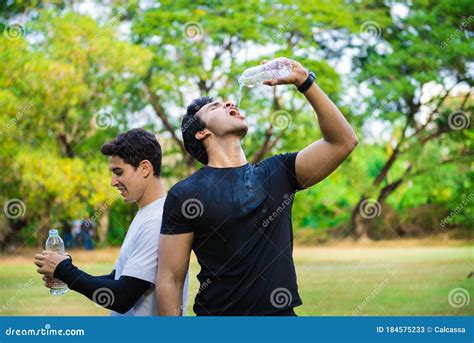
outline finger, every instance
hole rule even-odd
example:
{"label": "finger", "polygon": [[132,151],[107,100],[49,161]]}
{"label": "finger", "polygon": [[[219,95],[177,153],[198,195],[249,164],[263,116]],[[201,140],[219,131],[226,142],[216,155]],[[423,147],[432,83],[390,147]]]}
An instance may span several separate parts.
{"label": "finger", "polygon": [[276,80],[266,80],[262,82],[265,85],[271,86],[275,86],[276,84]]}
{"label": "finger", "polygon": [[45,282],[51,283],[53,279],[54,278],[48,277],[50,276],[43,275],[42,280]]}
{"label": "finger", "polygon": [[35,259],[42,260],[45,258],[45,255],[41,254],[35,254]]}
{"label": "finger", "polygon": [[48,255],[52,253],[51,251],[45,250],[43,251],[42,252],[43,255]]}
{"label": "finger", "polygon": [[270,86],[274,86],[284,84],[290,84],[291,82],[291,80],[289,76],[285,76],[287,77],[284,77],[276,79],[263,81],[263,83]]}
{"label": "finger", "polygon": [[42,269],[44,268],[37,268],[37,272],[40,274],[45,274],[44,270]]}
{"label": "finger", "polygon": [[44,265],[44,262],[39,260],[35,260],[34,263],[36,266],[41,267]]}
{"label": "finger", "polygon": [[274,80],[269,80],[263,81],[263,84],[270,86],[275,86],[280,84],[284,84],[284,82],[282,82],[282,79],[272,79]]}

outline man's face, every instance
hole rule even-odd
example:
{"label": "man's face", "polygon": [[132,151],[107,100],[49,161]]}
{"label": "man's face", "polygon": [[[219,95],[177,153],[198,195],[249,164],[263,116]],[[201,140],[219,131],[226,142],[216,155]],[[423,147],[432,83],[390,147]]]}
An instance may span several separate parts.
{"label": "man's face", "polygon": [[197,113],[197,114],[205,123],[208,130],[218,137],[222,137],[228,135],[237,135],[242,138],[247,133],[248,127],[245,116],[241,115],[236,106],[230,101],[223,102],[221,101],[214,101],[203,106]]}
{"label": "man's face", "polygon": [[128,164],[119,156],[109,156],[109,168],[112,172],[111,186],[117,188],[126,202],[134,202],[139,200],[142,196],[146,187],[145,179],[142,174],[140,167],[136,168],[132,165]]}

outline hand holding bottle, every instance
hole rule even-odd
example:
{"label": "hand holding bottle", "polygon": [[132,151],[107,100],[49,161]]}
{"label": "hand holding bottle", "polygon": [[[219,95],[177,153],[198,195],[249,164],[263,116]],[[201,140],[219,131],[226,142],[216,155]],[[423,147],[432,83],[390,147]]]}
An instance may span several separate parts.
{"label": "hand holding bottle", "polygon": [[35,263],[39,268],[37,269],[38,273],[42,274],[48,277],[53,278],[54,276],[54,272],[57,266],[61,262],[66,259],[70,258],[68,255],[62,254],[56,252],[44,250],[41,254],[35,254]]}
{"label": "hand holding bottle", "polygon": [[264,65],[268,63],[273,63],[278,60],[282,60],[282,63],[288,63],[291,67],[291,72],[287,75],[283,77],[272,79],[266,80],[262,83],[269,86],[274,86],[284,84],[293,84],[298,87],[307,79],[308,75],[308,71],[298,62],[294,60],[282,57],[281,58],[275,59],[270,61],[264,60],[260,63]]}
{"label": "hand holding bottle", "polygon": [[50,288],[50,293],[53,295],[61,295],[67,292],[68,288],[66,284],[60,280],[54,278],[54,271],[61,261],[70,258],[64,251],[64,242],[58,234],[57,230],[54,229],[49,231],[49,236],[46,242],[44,251],[40,254],[36,254],[34,263],[38,267],[37,272],[44,275],[43,280],[47,288]]}

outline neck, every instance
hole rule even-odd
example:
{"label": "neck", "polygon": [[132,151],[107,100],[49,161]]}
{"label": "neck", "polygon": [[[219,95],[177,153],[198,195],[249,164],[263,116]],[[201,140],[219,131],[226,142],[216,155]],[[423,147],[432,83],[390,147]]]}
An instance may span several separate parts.
{"label": "neck", "polygon": [[208,157],[208,166],[213,167],[219,168],[238,167],[246,164],[247,160],[245,154],[242,149],[240,142],[240,137],[236,136],[228,136],[226,137],[215,137],[213,141],[209,142],[207,149]]}
{"label": "neck", "polygon": [[150,176],[154,178],[153,179],[148,186],[147,186],[145,191],[142,196],[137,202],[138,207],[141,208],[165,196],[166,194],[162,180],[153,176]]}

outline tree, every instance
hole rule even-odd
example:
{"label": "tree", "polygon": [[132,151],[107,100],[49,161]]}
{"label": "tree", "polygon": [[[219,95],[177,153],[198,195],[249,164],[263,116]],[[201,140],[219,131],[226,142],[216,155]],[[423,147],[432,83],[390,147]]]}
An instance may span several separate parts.
{"label": "tree", "polygon": [[[179,124],[186,106],[194,98],[205,95],[237,101],[239,93],[238,77],[245,68],[259,64],[261,60],[279,56],[294,58],[317,74],[317,82],[339,106],[350,122],[361,130],[361,145],[339,169],[316,187],[298,195],[295,202],[295,227],[317,228],[325,239],[336,230],[338,238],[348,223],[352,237],[383,237],[383,225],[361,215],[362,204],[379,207],[384,214],[389,206],[400,215],[421,204],[431,203],[441,206],[444,212],[457,208],[463,194],[471,194],[472,184],[468,179],[456,184],[455,180],[469,169],[472,134],[470,127],[472,72],[472,17],[462,17],[469,9],[467,1],[447,4],[426,1],[408,5],[390,2],[302,1],[168,1],[152,2],[131,0],[124,2],[111,1],[94,5],[110,10],[95,19],[79,14],[74,2],[11,2],[1,6],[0,24],[3,28],[0,73],[0,165],[2,172],[1,204],[17,198],[23,201],[26,209],[24,217],[9,220],[10,226],[39,225],[43,238],[47,228],[63,214],[93,217],[101,223],[100,239],[106,238],[109,214],[112,223],[128,218],[134,208],[112,203],[116,199],[108,191],[105,160],[99,153],[100,146],[120,132],[137,125],[158,131],[163,150],[163,177],[169,186],[194,171],[198,164],[184,151]],[[297,150],[319,138],[318,127],[311,108],[297,90],[287,87],[243,89],[240,108],[247,116],[251,128],[243,143],[249,162],[257,162],[271,154]],[[390,135],[370,138],[365,135],[373,123],[385,126]],[[352,57],[353,70],[342,77],[335,67]],[[465,85],[463,94],[452,87],[456,84]],[[157,120],[151,123],[144,118],[150,113]],[[465,223],[458,218],[449,223]],[[26,194],[31,189],[41,192]]]}
{"label": "tree", "polygon": [[[257,65],[262,59],[274,56],[286,56],[297,59],[310,69],[319,73],[319,82],[332,97],[336,98],[339,91],[339,76],[313,46],[313,26],[316,20],[318,26],[329,29],[344,28],[355,29],[353,18],[350,11],[353,7],[341,1],[329,3],[321,2],[281,2],[276,6],[271,2],[252,1],[242,2],[229,2],[213,1],[181,2],[161,1],[158,7],[152,6],[142,11],[130,4],[128,15],[123,16],[132,21],[132,38],[134,42],[152,50],[155,56],[145,79],[143,88],[164,132],[173,140],[175,149],[167,153],[179,152],[187,165],[181,175],[185,176],[194,170],[195,161],[184,151],[180,131],[180,120],[188,103],[195,97],[208,95],[226,99],[230,97],[237,101],[238,87],[237,78],[246,67]],[[251,131],[244,144],[250,161],[257,162],[279,148],[287,148],[284,141],[293,142],[291,136],[308,137],[307,142],[315,136],[314,128],[308,125],[314,120],[299,115],[309,109],[295,91],[287,87],[260,92],[244,90],[241,107],[249,116],[251,123]],[[242,58],[243,53],[262,50],[260,58]],[[178,170],[173,165],[173,172]]]}
{"label": "tree", "polygon": [[[352,211],[351,226],[351,234],[356,238],[369,238],[368,223],[372,218],[366,211],[380,211],[389,196],[407,180],[415,176],[432,171],[419,163],[418,159],[429,145],[442,143],[450,146],[449,157],[438,156],[436,169],[446,164],[457,163],[462,168],[469,168],[471,147],[468,140],[469,116],[474,104],[472,93],[473,75],[469,68],[474,55],[473,44],[468,37],[472,35],[473,17],[463,17],[469,10],[469,1],[445,3],[419,2],[410,6],[406,17],[394,16],[393,21],[382,30],[378,27],[378,40],[374,45],[369,44],[363,45],[362,53],[354,60],[359,72],[357,80],[372,91],[364,100],[367,107],[363,117],[389,122],[392,127],[390,139],[387,143],[387,158],[372,181],[368,184]],[[394,167],[400,160],[402,155],[406,164],[401,172],[396,172]],[[467,90],[457,96],[452,92],[460,85],[467,86]],[[442,89],[429,95],[435,85]],[[457,143],[449,145],[449,141]]]}
{"label": "tree", "polygon": [[[37,224],[40,245],[46,237],[47,230],[59,219],[67,215],[86,218],[102,208],[107,215],[108,199],[114,198],[110,192],[105,158],[100,156],[99,150],[104,141],[113,138],[120,130],[128,127],[128,113],[137,109],[134,103],[128,101],[135,85],[142,77],[151,58],[150,51],[116,39],[113,20],[101,27],[91,18],[70,12],[56,14],[44,9],[31,24],[27,37],[3,35],[0,39],[2,45],[0,73],[1,92],[0,97],[0,122],[2,126],[2,154],[0,161],[6,186],[2,191],[2,200],[20,199],[27,210],[25,216]],[[102,228],[99,236],[101,241],[105,241],[106,229]]]}

